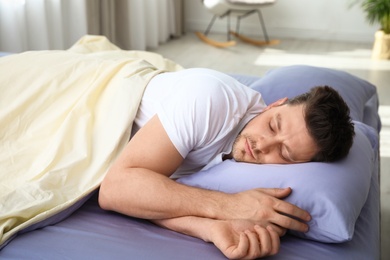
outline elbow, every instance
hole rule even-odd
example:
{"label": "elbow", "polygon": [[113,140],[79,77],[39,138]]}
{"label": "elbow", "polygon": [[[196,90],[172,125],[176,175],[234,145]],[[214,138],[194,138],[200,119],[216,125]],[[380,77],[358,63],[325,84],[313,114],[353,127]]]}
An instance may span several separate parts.
{"label": "elbow", "polygon": [[99,189],[98,198],[98,203],[101,208],[105,210],[112,210],[113,208],[113,203],[111,190],[109,182],[106,177],[102,183]]}

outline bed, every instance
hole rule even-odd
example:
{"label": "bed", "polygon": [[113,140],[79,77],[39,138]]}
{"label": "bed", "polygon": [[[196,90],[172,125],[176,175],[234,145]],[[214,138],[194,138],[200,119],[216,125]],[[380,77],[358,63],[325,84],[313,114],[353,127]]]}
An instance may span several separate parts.
{"label": "bed", "polygon": [[[261,92],[267,104],[282,97],[291,97],[301,93],[316,85],[330,85],[339,91],[351,109],[351,116],[354,121],[356,133],[353,146],[347,158],[337,163],[312,163],[292,165],[258,165],[237,163],[228,160],[212,168],[177,180],[183,184],[230,192],[234,192],[257,187],[293,187],[293,192],[286,200],[306,209],[312,214],[313,220],[309,223],[310,231],[306,234],[289,232],[281,239],[280,253],[267,259],[380,259],[380,253],[379,131],[381,126],[378,114],[378,97],[375,86],[346,72],[324,68],[297,65],[273,69],[264,75],[254,76],[231,74],[238,80],[249,87]],[[226,259],[214,245],[192,237],[161,228],[148,221],[102,210],[98,205],[97,200],[98,187],[105,168],[99,169],[102,173],[84,186],[82,192],[65,203],[59,203],[21,221],[21,225],[11,225],[21,219],[20,215],[16,216],[8,216],[4,211],[7,202],[2,192],[0,211],[3,237],[0,254],[0,259]],[[81,53],[80,45],[90,44],[87,49],[96,53],[96,44],[101,38],[88,38],[80,41],[72,50]],[[162,62],[166,69],[182,69],[171,62],[158,56],[157,63]],[[135,57],[149,60],[154,54],[136,52]],[[120,141],[129,135],[128,129],[117,134]],[[106,53],[114,49],[116,61],[121,51],[110,45]],[[8,79],[0,81],[2,89],[12,81]],[[3,150],[6,142],[3,135],[1,141]],[[1,172],[7,170],[2,160]],[[63,191],[54,195],[66,197]],[[117,144],[116,149],[120,151],[121,144]],[[155,69],[150,77],[159,72]],[[105,48],[110,44],[104,40]],[[122,111],[123,107],[117,107],[118,111]]]}

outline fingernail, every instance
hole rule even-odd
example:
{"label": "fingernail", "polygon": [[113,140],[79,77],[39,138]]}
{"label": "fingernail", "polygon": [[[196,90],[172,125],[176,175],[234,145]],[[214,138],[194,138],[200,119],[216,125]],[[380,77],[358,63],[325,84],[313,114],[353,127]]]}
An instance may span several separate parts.
{"label": "fingernail", "polygon": [[309,231],[309,226],[307,224],[306,227],[305,233]]}

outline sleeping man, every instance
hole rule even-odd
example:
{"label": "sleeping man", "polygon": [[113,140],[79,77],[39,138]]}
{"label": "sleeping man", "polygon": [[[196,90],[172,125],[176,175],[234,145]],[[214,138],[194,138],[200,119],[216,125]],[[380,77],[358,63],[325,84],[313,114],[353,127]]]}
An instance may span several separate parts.
{"label": "sleeping man", "polygon": [[232,194],[186,186],[175,181],[179,177],[207,169],[225,160],[262,164],[286,164],[316,161],[336,161],[346,156],[353,142],[354,130],[347,105],[336,91],[326,86],[314,88],[309,92],[290,100],[282,99],[266,106],[260,94],[226,75],[209,69],[189,69],[176,72],[163,73],[154,77],[147,86],[133,127],[133,136],[106,176],[100,188],[99,201],[101,207],[131,216],[148,219],[161,226],[214,243],[226,257],[234,259],[261,257],[276,254],[280,244],[279,238],[288,229],[304,232],[308,230],[309,213],[282,200],[291,193],[292,189],[258,189]]}

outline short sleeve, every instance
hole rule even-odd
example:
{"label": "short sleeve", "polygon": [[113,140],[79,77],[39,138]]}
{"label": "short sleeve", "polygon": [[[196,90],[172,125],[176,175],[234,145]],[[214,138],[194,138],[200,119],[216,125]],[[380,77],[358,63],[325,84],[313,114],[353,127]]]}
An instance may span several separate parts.
{"label": "short sleeve", "polygon": [[262,99],[260,94],[241,84],[234,79],[224,74],[218,72],[205,70],[197,70],[186,75],[173,82],[172,92],[163,99],[159,105],[157,114],[161,122],[169,137],[183,158],[187,156],[190,151],[195,151],[211,145],[226,136],[238,125],[240,121],[246,114],[249,107],[258,106],[264,106]]}

